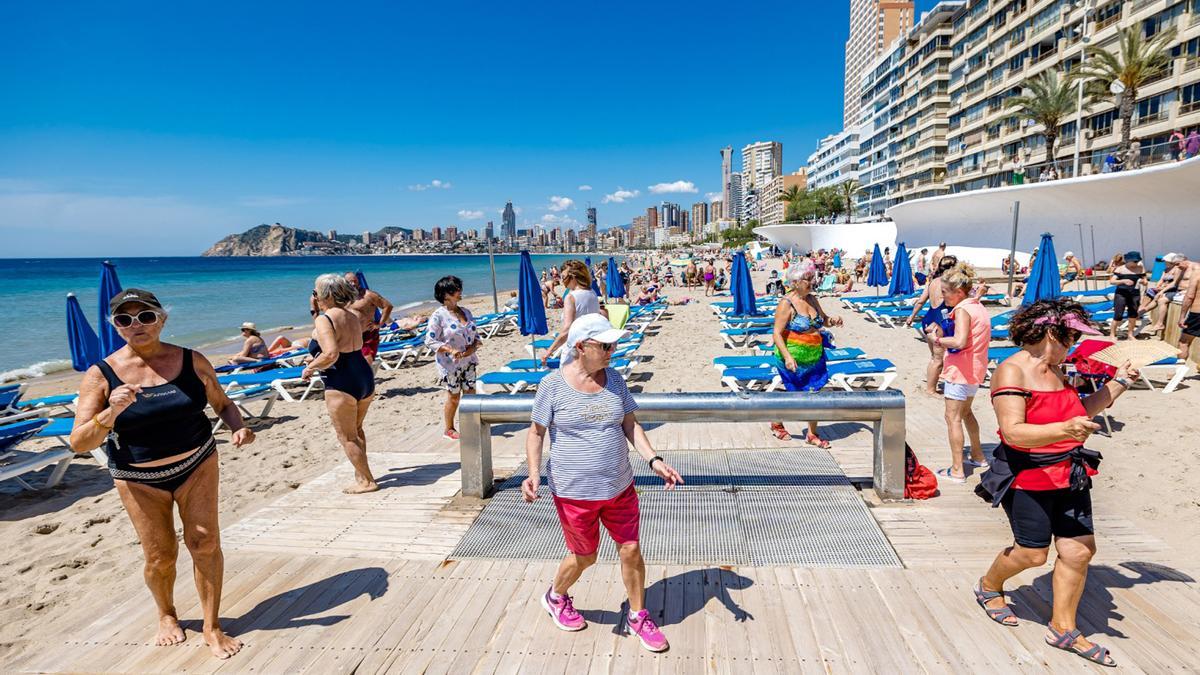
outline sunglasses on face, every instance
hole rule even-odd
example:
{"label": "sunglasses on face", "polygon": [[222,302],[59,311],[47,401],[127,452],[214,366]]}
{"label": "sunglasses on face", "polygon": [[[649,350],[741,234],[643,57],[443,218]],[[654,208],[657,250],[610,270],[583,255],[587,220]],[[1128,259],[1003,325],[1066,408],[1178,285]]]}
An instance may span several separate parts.
{"label": "sunglasses on face", "polygon": [[598,346],[602,351],[607,352],[611,352],[615,349],[616,345],[615,343],[603,343],[595,341],[588,341],[588,344],[592,344]]}
{"label": "sunglasses on face", "polygon": [[112,315],[112,321],[115,326],[121,328],[126,328],[130,327],[136,322],[141,325],[147,326],[156,324],[159,320],[159,314],[151,310],[145,310],[134,315],[124,313]]}

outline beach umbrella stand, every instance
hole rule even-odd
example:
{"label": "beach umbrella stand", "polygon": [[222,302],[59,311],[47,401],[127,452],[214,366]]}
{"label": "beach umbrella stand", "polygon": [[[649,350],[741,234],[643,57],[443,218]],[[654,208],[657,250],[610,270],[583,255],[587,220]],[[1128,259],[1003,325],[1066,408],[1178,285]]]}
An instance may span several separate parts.
{"label": "beach umbrella stand", "polygon": [[888,296],[907,295],[914,292],[913,277],[909,256],[904,242],[900,242],[898,245],[888,292]]}
{"label": "beach umbrella stand", "polygon": [[79,372],[83,372],[100,360],[98,339],[80,305],[76,296],[72,293],[68,293],[66,303],[66,318],[69,347],[73,369]]}
{"label": "beach umbrella stand", "polygon": [[871,264],[868,272],[867,285],[876,287],[877,296],[880,296],[880,288],[888,285],[889,281],[879,244],[876,243],[873,251]]}
{"label": "beach umbrella stand", "polygon": [[106,320],[109,314],[109,302],[123,290],[118,278],[114,264],[107,260],[103,261],[99,288],[98,311],[100,319],[98,326],[98,359],[103,359],[120,348],[125,344],[124,340],[118,335],[114,326]]}
{"label": "beach umbrella stand", "polygon": [[1046,232],[1041,238],[1038,249],[1038,254],[1028,278],[1022,304],[1029,305],[1042,300],[1052,300],[1061,296],[1061,285],[1052,235]]}

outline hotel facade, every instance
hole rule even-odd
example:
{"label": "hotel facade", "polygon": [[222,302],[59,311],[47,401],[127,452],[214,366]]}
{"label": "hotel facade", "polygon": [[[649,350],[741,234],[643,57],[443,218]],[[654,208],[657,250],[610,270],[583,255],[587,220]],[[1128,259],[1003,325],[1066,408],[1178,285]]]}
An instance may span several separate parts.
{"label": "hotel facade", "polygon": [[[1116,52],[1122,30],[1140,30],[1147,39],[1174,26],[1178,32],[1171,46],[1171,61],[1164,74],[1139,89],[1131,125],[1131,139],[1140,143],[1142,163],[1165,161],[1173,150],[1168,141],[1172,131],[1200,128],[1200,0],[958,0],[939,3],[859,73],[859,112],[841,133],[825,138],[809,161],[809,186],[819,187],[857,178],[861,185],[857,206],[858,217],[880,216],[890,206],[915,199],[1011,184],[1018,165],[1035,181],[1046,167],[1044,128],[1020,117],[1004,101],[1021,93],[1024,82],[1051,68],[1063,74],[1079,66],[1086,44]],[[1104,157],[1118,147],[1122,128],[1114,99],[1107,99],[1084,108],[1079,125],[1074,115],[1060,125],[1054,163],[1059,177],[1074,176],[1077,139],[1080,175],[1098,172]],[[851,161],[846,150],[857,142],[857,152]]]}

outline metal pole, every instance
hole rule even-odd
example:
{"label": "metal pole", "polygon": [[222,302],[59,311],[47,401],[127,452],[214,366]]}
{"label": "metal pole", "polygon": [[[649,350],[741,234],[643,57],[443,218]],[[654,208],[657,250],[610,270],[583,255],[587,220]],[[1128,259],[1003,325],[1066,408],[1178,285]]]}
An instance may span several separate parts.
{"label": "metal pole", "polygon": [[[797,393],[793,392],[754,393],[745,395],[710,393],[635,394],[639,421],[685,423],[791,421],[859,421],[873,423],[873,489],[884,499],[903,499],[905,472],[905,399],[902,392],[891,389],[879,391]],[[529,424],[533,398],[531,394],[489,396],[465,395],[459,409],[461,430],[460,445],[462,473],[462,495],[472,497],[487,497],[494,489],[491,456],[490,425],[501,423]]]}
{"label": "metal pole", "polygon": [[[1081,146],[1083,133],[1082,124],[1084,79],[1081,78],[1078,84],[1076,125],[1075,132],[1075,144],[1073,164],[1073,177],[1078,177],[1080,173],[1080,167]],[[1093,2],[1089,0],[1085,9],[1081,30],[1082,34],[1081,39],[1083,46],[1080,57],[1080,67],[1086,62],[1086,49],[1090,40],[1087,34],[1090,19],[1093,11]]]}
{"label": "metal pole", "polygon": [[1144,235],[1143,220],[1141,216],[1138,217],[1139,225],[1139,232],[1141,248],[1140,251],[1144,259],[1147,253],[1145,246]]}
{"label": "metal pole", "polygon": [[1012,236],[1010,249],[1008,283],[1007,294],[1011,302],[1013,295],[1015,269],[1018,263],[1015,258],[1015,251],[1017,244],[1017,238],[1019,214],[1019,201],[1014,201],[1013,206]]}
{"label": "metal pole", "polygon": [[[1082,253],[1084,249],[1084,240],[1082,234],[1082,223],[1075,223],[1078,230],[1080,242],[1080,256],[1082,260]],[[1085,273],[1083,276],[1084,288],[1085,290],[1089,290],[1088,277]],[[1093,259],[1093,265],[1095,262]]]}
{"label": "metal pole", "polygon": [[493,251],[493,245],[492,238],[488,236],[488,252],[491,271],[491,276],[493,291],[493,295],[494,313],[499,313],[498,306],[498,301],[496,275]]}
{"label": "metal pole", "polygon": [[[1095,247],[1094,225],[1090,225],[1091,241],[1091,250],[1093,258],[1093,266],[1097,261]],[[1108,271],[1111,273],[1111,270]]]}

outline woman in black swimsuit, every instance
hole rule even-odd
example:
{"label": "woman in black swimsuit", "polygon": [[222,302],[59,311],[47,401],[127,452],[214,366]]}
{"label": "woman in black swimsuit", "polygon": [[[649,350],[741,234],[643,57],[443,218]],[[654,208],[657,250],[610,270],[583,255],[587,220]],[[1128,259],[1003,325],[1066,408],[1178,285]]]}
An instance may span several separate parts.
{"label": "woman in black swimsuit", "polygon": [[1140,285],[1146,276],[1146,271],[1141,262],[1142,258],[1139,251],[1130,251],[1124,254],[1124,263],[1113,269],[1110,283],[1115,286],[1114,297],[1114,314],[1110,329],[1110,338],[1117,340],[1117,329],[1122,319],[1128,319],[1127,337],[1133,339],[1140,319],[1139,309],[1141,293]]}
{"label": "woman in black swimsuit", "polygon": [[254,433],[245,427],[241,415],[222,390],[211,363],[201,354],[159,340],[167,315],[158,299],[150,292],[132,288],[119,293],[110,304],[111,321],[127,344],[87,371],[80,386],[75,422],[69,443],[76,453],[86,453],[104,444],[110,473],[140,540],[145,558],[144,576],[159,611],[156,644],[166,646],[182,643],[186,636],[179,623],[173,598],[178,548],[172,511],[178,503],[184,541],[193,559],[196,586],[204,616],[203,635],[214,656],[225,659],[240,651],[241,642],[223,633],[218,618],[224,567],[218,520],[218,463],[211,423],[204,411],[208,405],[233,432],[232,444],[238,448],[254,441]]}
{"label": "woman in black swimsuit", "polygon": [[310,349],[314,357],[303,370],[302,377],[307,380],[319,371],[325,385],[325,402],[338,439],[355,470],[355,483],[343,489],[345,494],[359,494],[378,490],[367,459],[363,421],[374,396],[374,373],[362,353],[362,331],[358,317],[346,307],[358,299],[357,289],[339,274],[324,274],[317,278],[315,284],[315,299],[321,313],[316,319]]}

